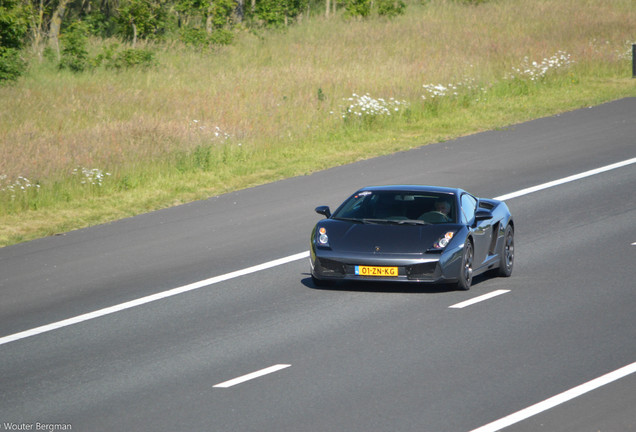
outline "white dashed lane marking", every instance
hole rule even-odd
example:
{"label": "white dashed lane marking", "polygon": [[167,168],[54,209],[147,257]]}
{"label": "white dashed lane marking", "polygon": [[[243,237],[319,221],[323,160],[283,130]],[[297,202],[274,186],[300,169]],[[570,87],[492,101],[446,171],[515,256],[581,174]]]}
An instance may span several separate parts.
{"label": "white dashed lane marking", "polygon": [[278,364],[267,368],[248,374],[235,378],[213,386],[215,388],[227,388],[261,377],[281,370],[287,368],[291,366],[290,364]]}

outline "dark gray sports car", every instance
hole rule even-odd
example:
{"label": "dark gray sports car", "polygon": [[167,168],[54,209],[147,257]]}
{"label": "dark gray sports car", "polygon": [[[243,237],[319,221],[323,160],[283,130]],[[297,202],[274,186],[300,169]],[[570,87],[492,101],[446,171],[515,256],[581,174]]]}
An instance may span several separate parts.
{"label": "dark gray sports car", "polygon": [[478,198],[460,189],[425,186],[397,185],[368,187],[359,190],[342,203],[332,214],[327,206],[316,207],[316,212],[327,217],[317,223],[312,232],[310,254],[312,280],[316,286],[324,286],[339,280],[355,280],[405,282],[456,283],[459,289],[469,290],[474,276],[495,268],[500,276],[509,277],[512,272],[514,260],[514,223],[510,212],[505,203],[497,200]]}

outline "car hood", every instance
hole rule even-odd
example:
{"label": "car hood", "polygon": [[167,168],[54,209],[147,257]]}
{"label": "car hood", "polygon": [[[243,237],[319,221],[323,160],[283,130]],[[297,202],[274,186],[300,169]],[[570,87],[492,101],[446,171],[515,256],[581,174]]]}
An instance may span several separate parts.
{"label": "car hood", "polygon": [[453,224],[427,225],[389,224],[367,224],[333,220],[325,220],[318,225],[327,228],[331,249],[338,252],[357,253],[390,254],[423,254],[448,231],[458,231],[460,226]]}

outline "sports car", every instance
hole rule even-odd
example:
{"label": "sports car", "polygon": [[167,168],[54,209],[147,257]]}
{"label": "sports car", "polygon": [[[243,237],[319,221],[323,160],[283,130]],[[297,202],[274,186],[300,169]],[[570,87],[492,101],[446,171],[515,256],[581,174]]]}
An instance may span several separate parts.
{"label": "sports car", "polygon": [[312,281],[317,286],[326,286],[340,280],[353,280],[428,283],[451,283],[463,290],[470,289],[473,277],[490,270],[505,278],[511,275],[514,262],[514,222],[507,205],[501,201],[476,197],[461,189],[411,185],[364,187],[346,199],[332,214],[328,206],[319,206],[314,211],[326,217],[316,224],[311,234],[310,259]]}

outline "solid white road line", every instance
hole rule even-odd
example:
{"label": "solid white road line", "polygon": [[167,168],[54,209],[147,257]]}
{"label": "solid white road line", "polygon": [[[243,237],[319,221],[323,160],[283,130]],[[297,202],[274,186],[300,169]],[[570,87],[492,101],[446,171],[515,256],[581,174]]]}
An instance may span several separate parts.
{"label": "solid white road line", "polygon": [[636,158],[632,158],[627,160],[591,170],[585,172],[549,182],[515,192],[493,198],[496,200],[504,201],[510,199],[525,195],[545,189],[553,187],[605,172],[632,164],[636,163]]}
{"label": "solid white road line", "polygon": [[622,378],[632,373],[636,372],[636,362],[585,383],[555,396],[498,420],[471,431],[472,432],[495,432],[526,419],[591,391],[605,385]]}
{"label": "solid white road line", "polygon": [[[26,338],[107,315],[183,293],[256,272],[278,266],[309,257],[309,251],[303,252],[244,269],[211,278],[131,301],[78,316],[0,338],[0,345]],[[622,167],[636,162],[636,158],[627,160],[576,175],[512,193],[494,198],[501,201],[521,196],[593,175]]]}
{"label": "solid white road line", "polygon": [[42,326],[29,330],[0,338],[0,345],[6,344],[14,341],[54,330],[125,310],[162,299],[215,284],[235,278],[278,266],[301,259],[309,257],[309,251],[300,253],[229,273],[204,280],[134,300],[81,315],[61,321]]}
{"label": "solid white road line", "polygon": [[273,373],[291,366],[290,364],[278,364],[246,375],[229,380],[219,384],[212,386],[215,388],[228,388],[247,381],[269,374]]}
{"label": "solid white road line", "polygon": [[510,292],[510,290],[497,290],[492,292],[491,292],[466,301],[450,306],[448,308],[453,308],[460,309],[492,298],[506,293]]}

